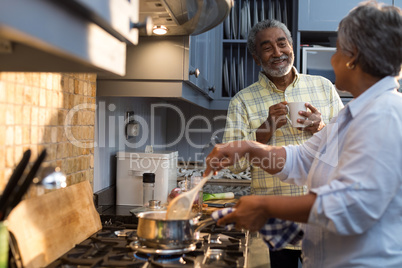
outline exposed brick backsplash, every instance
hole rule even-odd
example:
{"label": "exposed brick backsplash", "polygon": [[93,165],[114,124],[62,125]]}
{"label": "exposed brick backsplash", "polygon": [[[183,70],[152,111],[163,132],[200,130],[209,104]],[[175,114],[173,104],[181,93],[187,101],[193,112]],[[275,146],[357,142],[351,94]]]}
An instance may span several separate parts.
{"label": "exposed brick backsplash", "polygon": [[[93,184],[94,147],[84,148],[80,144],[93,144],[94,138],[95,111],[92,107],[82,108],[72,116],[66,125],[66,119],[70,111],[78,105],[94,105],[96,94],[96,74],[54,73],[18,73],[0,72],[0,193],[4,188],[15,167],[21,159],[24,151],[31,149],[32,153],[30,161],[31,166],[44,147],[47,151],[46,164],[57,166],[67,175],[68,186],[88,179]],[[69,139],[68,132],[77,140],[78,145]]]}

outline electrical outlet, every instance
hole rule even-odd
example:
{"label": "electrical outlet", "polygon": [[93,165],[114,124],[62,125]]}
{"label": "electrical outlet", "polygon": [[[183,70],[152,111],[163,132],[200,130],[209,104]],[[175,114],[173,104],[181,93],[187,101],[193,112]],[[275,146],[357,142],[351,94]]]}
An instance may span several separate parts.
{"label": "electrical outlet", "polygon": [[133,130],[132,135],[134,136],[138,136],[139,134],[139,125],[140,124],[136,123],[134,124],[133,125]]}
{"label": "electrical outlet", "polygon": [[137,123],[130,123],[126,125],[126,133],[127,139],[131,137],[135,137],[139,135],[139,124]]}
{"label": "electrical outlet", "polygon": [[139,135],[139,123],[134,120],[134,111],[127,111],[126,114],[126,122],[125,129],[126,139],[128,139],[131,137],[135,137]]}

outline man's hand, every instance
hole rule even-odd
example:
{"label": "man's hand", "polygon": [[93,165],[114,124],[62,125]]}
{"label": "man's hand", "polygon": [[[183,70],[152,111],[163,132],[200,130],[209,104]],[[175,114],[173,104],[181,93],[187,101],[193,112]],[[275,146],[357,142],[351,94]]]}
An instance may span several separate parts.
{"label": "man's hand", "polygon": [[286,116],[288,112],[287,105],[286,107],[287,103],[286,101],[275,104],[269,107],[269,115],[267,120],[270,122],[274,129],[275,130],[281,127],[286,124],[287,124],[287,121]]}
{"label": "man's hand", "polygon": [[256,135],[256,140],[261,143],[265,144],[269,143],[268,142],[271,138],[275,130],[281,127],[287,123],[286,115],[288,111],[286,106],[287,102],[285,101],[273,105],[269,107],[269,116],[257,130]]}
{"label": "man's hand", "polygon": [[312,133],[313,134],[319,131],[324,127],[325,127],[325,123],[323,122],[321,114],[318,110],[318,109],[308,103],[305,103],[306,107],[312,112],[304,111],[299,111],[299,114],[307,118],[305,119],[299,119],[296,121],[307,126],[303,128],[298,128],[299,130],[308,131]]}

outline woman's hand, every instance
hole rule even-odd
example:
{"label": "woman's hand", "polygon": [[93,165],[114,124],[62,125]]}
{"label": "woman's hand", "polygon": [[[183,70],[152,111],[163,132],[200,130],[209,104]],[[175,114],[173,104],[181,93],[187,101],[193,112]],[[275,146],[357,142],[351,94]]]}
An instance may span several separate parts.
{"label": "woman's hand", "polygon": [[206,161],[207,167],[204,173],[208,174],[213,171],[215,175],[218,171],[232,165],[246,155],[248,151],[251,147],[252,141],[234,141],[227,143],[221,144],[217,144],[208,156],[207,155]]}
{"label": "woman's hand", "polygon": [[269,197],[265,196],[242,196],[239,200],[235,206],[236,210],[233,212],[222,218],[217,222],[219,226],[224,226],[231,223],[235,223],[236,229],[246,229],[252,231],[257,231],[261,229],[267,221],[269,217],[267,212],[265,208],[268,202]]}

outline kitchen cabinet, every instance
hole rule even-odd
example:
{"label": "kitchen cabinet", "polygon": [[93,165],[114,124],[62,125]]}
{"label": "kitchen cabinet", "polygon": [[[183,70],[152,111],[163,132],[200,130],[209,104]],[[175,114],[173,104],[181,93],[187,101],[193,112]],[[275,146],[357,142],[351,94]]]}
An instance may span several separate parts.
{"label": "kitchen cabinet", "polygon": [[221,28],[218,28],[208,31],[202,34],[190,37],[190,43],[189,74],[189,81],[195,85],[204,92],[214,97],[214,93],[220,77],[217,72],[220,68],[219,63],[216,59],[220,57],[222,53],[221,45]]}
{"label": "kitchen cabinet", "polygon": [[130,27],[138,21],[139,7],[138,0],[129,1],[123,0],[105,0],[101,1],[73,0],[52,1],[46,0],[1,0],[0,5],[0,71],[34,72],[38,71],[45,72],[85,72],[108,73],[119,75],[125,75],[125,67],[126,43],[136,43],[138,38],[138,30]]}
{"label": "kitchen cabinet", "polygon": [[100,1],[86,0],[58,0],[59,3],[63,4],[75,12],[79,12],[83,15],[96,23],[121,40],[131,44],[138,44],[138,28],[134,27],[134,24],[138,23],[139,17],[139,1],[115,0],[104,0]]}
{"label": "kitchen cabinet", "polygon": [[[341,0],[337,1],[327,0],[299,0],[299,6],[298,27],[299,31],[336,31],[339,23],[342,18],[346,16],[351,9],[359,4],[362,0]],[[381,2],[392,5],[392,0],[382,0]]]}
{"label": "kitchen cabinet", "polygon": [[141,37],[138,46],[130,46],[127,51],[127,62],[126,75],[122,77],[111,75],[104,75],[98,76],[97,91],[97,96],[120,96],[143,97],[178,98],[186,100],[205,108],[210,108],[210,104],[214,97],[214,90],[215,84],[219,79],[216,74],[217,61],[219,65],[220,49],[216,49],[216,37],[220,29],[215,28],[207,32],[196,36]]}

